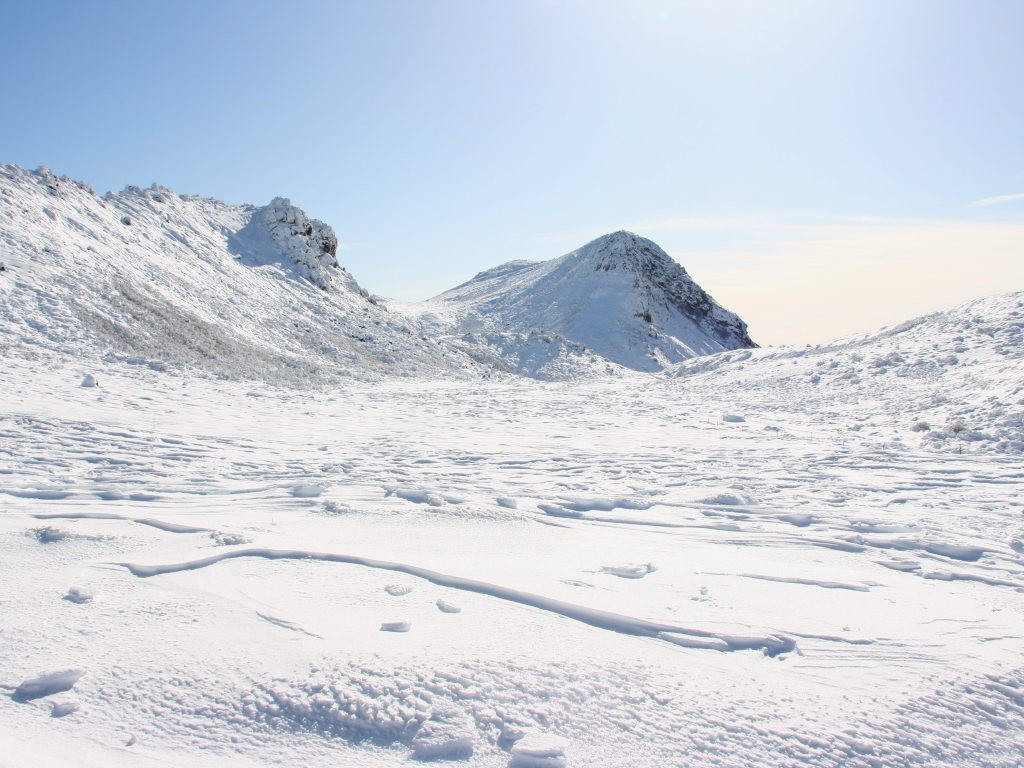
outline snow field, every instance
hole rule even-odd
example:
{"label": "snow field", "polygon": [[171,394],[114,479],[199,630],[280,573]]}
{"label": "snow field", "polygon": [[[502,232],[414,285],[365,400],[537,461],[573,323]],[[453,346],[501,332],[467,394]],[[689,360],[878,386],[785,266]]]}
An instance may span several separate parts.
{"label": "snow field", "polygon": [[[758,399],[711,403],[699,377],[647,383],[616,380],[589,385],[393,383],[348,388],[344,395],[175,376],[135,366],[106,366],[101,387],[82,389],[77,371],[13,360],[7,368],[10,409],[0,420],[3,453],[0,532],[11,567],[3,572],[6,621],[0,647],[10,687],[68,668],[85,670],[72,690],[24,702],[0,699],[6,718],[35,733],[94,744],[115,765],[181,752],[185,759],[280,764],[298,755],[365,766],[450,758],[481,766],[565,765],[910,765],[928,763],[1011,765],[1020,760],[1024,561],[1017,550],[1021,464],[1011,456],[894,448],[886,428],[867,426],[850,434],[822,426],[812,406]],[[605,613],[708,635],[633,634],[567,617],[565,606],[583,616]],[[728,652],[727,638],[790,637],[796,645],[772,657],[758,648]],[[508,734],[566,739],[563,755],[532,755]],[[399,563],[402,572],[317,557],[316,553]],[[864,416],[865,405],[853,403],[828,419]],[[717,413],[743,412],[746,423],[722,422]],[[137,579],[118,562],[152,569]],[[206,560],[208,566],[173,572],[172,566]],[[407,632],[381,632],[384,624],[408,625]],[[553,611],[517,598],[540,596]],[[283,550],[299,559],[266,558]]]}

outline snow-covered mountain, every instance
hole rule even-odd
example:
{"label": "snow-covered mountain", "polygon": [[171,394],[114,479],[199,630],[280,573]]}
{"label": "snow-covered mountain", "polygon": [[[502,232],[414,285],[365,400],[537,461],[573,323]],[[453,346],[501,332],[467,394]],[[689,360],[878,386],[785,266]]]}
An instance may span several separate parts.
{"label": "snow-covered mountain", "polygon": [[[599,238],[562,257],[542,262],[514,261],[480,273],[471,280],[436,297],[428,303],[435,317],[449,317],[457,330],[493,346],[503,333],[541,333],[563,337],[617,364],[640,371],[658,371],[675,362],[701,355],[755,346],[747,332],[747,325],[736,315],[717,304],[712,297],[692,280],[685,270],[652,241],[621,230]],[[505,339],[505,347],[516,348]]]}
{"label": "snow-covered mountain", "polygon": [[294,381],[315,380],[334,375],[486,375],[494,367],[451,346],[421,338],[417,326],[379,305],[337,261],[338,241],[332,229],[280,197],[265,206],[237,205],[175,193],[159,186],[99,196],[87,185],[42,169],[30,172],[12,164],[0,166],[0,287],[0,324],[5,354],[107,357],[160,367],[186,367],[220,376]]}
{"label": "snow-covered mountain", "polygon": [[335,376],[488,376],[500,374],[559,380],[622,373],[623,367],[650,372],[692,356],[753,345],[741,320],[721,307],[654,243],[625,232],[605,236],[562,258],[542,263],[515,262],[489,271],[431,301],[415,305],[380,301],[360,286],[338,261],[338,240],[331,226],[310,217],[284,197],[265,206],[237,205],[177,193],[156,185],[99,196],[86,184],[39,169],[35,171],[0,165],[0,259],[5,265],[0,285],[5,300],[0,315],[8,353],[99,356],[161,367],[183,367],[220,376],[299,381]]}

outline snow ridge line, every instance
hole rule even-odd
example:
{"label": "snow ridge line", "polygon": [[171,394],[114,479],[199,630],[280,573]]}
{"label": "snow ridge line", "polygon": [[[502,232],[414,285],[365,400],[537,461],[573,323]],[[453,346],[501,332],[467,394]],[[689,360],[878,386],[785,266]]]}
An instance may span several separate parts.
{"label": "snow ridge line", "polygon": [[313,560],[350,564],[402,573],[426,580],[436,585],[479,593],[547,611],[602,629],[630,635],[656,638],[685,647],[722,651],[761,650],[765,655],[773,657],[796,649],[796,640],[784,635],[733,635],[660,623],[579,605],[481,581],[449,575],[408,564],[334,553],[321,553],[303,550],[283,550],[264,548],[249,548],[219,554],[204,558],[180,563],[160,565],[144,565],[128,563],[115,563],[140,578],[205,568],[225,560],[252,557],[268,559]]}
{"label": "snow ridge line", "polygon": [[171,533],[216,533],[215,529],[191,526],[161,521],[154,518],[138,518],[111,513],[41,513],[32,515],[34,518],[42,520],[67,519],[87,519],[120,520],[148,526]]}

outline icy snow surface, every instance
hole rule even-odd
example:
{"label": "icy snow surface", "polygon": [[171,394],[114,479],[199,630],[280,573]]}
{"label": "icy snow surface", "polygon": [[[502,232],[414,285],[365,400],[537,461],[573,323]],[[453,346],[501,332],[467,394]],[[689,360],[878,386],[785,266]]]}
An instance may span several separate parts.
{"label": "icy snow surface", "polygon": [[[76,183],[5,166],[0,192],[4,353],[0,421],[0,766],[395,766],[438,761],[484,768],[707,766],[1020,766],[1024,755],[1024,295],[1011,293],[823,347],[727,351],[668,366],[666,374],[637,374],[567,346],[538,368],[574,380],[547,382],[506,375],[476,347],[421,337],[426,319],[386,312],[323,258],[326,232],[279,201],[266,208],[233,207],[150,188],[101,199]],[[325,289],[303,270],[332,275]]]}

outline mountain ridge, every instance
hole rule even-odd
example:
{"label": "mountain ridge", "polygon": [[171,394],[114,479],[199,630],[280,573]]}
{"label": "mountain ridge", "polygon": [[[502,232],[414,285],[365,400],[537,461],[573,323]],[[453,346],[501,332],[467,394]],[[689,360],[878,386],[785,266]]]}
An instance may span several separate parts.
{"label": "mountain ridge", "polygon": [[[657,371],[680,359],[751,344],[744,322],[721,308],[656,244],[625,231],[606,235],[559,259],[546,262],[515,261],[494,267],[442,296],[492,281],[521,315],[514,318],[500,312],[487,323],[477,308],[460,318],[456,304],[441,297],[415,308],[379,299],[363,289],[338,261],[338,238],[331,226],[308,216],[287,198],[277,196],[268,205],[238,205],[173,191],[155,184],[100,196],[88,185],[41,167],[32,172],[12,164],[0,167],[0,232],[5,233],[2,259],[11,266],[2,290],[8,300],[0,315],[8,327],[6,346],[61,353],[86,350],[164,365],[182,365],[222,376],[321,377],[327,375],[447,375],[476,377],[515,374],[547,380],[622,374],[625,370]],[[549,282],[538,297],[509,291],[521,277],[550,272],[551,264],[569,269],[587,285],[600,273],[598,291],[589,297],[574,289],[574,280]],[[553,312],[551,307],[568,307],[579,323]],[[604,322],[613,304],[617,321]],[[674,322],[685,315],[690,326]]]}
{"label": "mountain ridge", "polygon": [[98,196],[89,185],[56,175],[44,167],[31,172],[12,164],[0,166],[0,259],[7,267],[0,282],[0,314],[5,350],[29,355],[92,356],[113,360],[131,360],[159,367],[172,366],[229,378],[268,378],[283,382],[317,381],[332,376],[421,375],[486,376],[492,370],[454,347],[422,339],[416,326],[378,304],[336,260],[337,240],[331,227],[307,216],[283,197],[266,206],[238,205],[177,193],[157,185]]}

